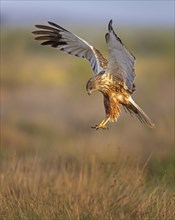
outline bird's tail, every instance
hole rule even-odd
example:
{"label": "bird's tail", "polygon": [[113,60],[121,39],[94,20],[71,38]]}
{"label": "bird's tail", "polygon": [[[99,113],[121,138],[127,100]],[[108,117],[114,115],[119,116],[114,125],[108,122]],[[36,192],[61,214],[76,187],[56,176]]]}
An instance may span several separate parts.
{"label": "bird's tail", "polygon": [[152,128],[156,126],[154,124],[151,120],[146,114],[134,101],[130,96],[129,101],[129,103],[125,105],[124,106],[127,111],[132,115],[134,114],[140,121],[141,122],[148,126]]}

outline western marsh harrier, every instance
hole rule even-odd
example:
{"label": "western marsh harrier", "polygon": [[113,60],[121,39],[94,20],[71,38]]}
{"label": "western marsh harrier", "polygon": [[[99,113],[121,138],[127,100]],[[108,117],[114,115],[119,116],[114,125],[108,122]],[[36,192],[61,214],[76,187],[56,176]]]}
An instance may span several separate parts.
{"label": "western marsh harrier", "polygon": [[105,119],[100,123],[92,128],[98,129],[100,128],[105,129],[108,127],[106,125],[108,121],[115,122],[118,118],[120,114],[120,105],[122,105],[126,111],[135,116],[143,123],[150,127],[154,127],[154,125],[150,119],[138,105],[134,101],[131,96],[135,89],[134,81],[135,75],[134,68],[135,58],[132,54],[128,52],[121,40],[118,36],[114,31],[112,25],[112,20],[110,20],[108,27],[108,32],[105,36],[109,54],[109,60],[107,61],[99,51],[94,47],[84,40],[72,33],[58,25],[52,22],[48,22],[50,26],[44,25],[35,25],[39,29],[31,33],[37,35],[35,39],[43,41],[40,45],[49,45],[54,48],[56,48],[67,53],[78,57],[85,58],[89,61],[94,74],[93,78],[90,78],[86,85],[86,89],[89,95],[95,91],[99,91],[103,94],[104,100],[104,104],[106,115]]}

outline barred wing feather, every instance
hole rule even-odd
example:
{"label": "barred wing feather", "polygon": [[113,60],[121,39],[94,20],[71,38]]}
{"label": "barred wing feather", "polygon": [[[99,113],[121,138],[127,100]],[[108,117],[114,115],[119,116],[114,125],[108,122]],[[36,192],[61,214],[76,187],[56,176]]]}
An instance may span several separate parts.
{"label": "barred wing feather", "polygon": [[108,28],[108,32],[106,35],[106,41],[108,46],[109,56],[109,60],[107,68],[107,72],[108,71],[113,75],[118,77],[121,78],[124,82],[125,87],[131,91],[133,90],[134,86],[133,82],[135,77],[134,66],[135,61],[135,57],[130,53],[127,50],[123,44],[121,40],[114,31],[112,25],[112,19],[109,23]]}
{"label": "barred wing feather", "polygon": [[74,34],[70,32],[58,25],[52,22],[48,22],[50,26],[44,25],[34,25],[40,30],[33,31],[32,33],[36,35],[37,35],[36,40],[39,40],[44,41],[40,44],[43,45],[49,45],[52,47],[57,48],[67,53],[78,57],[85,58],[89,61],[94,74],[97,74],[102,71],[107,65],[107,61],[97,49],[92,46],[87,42]]}

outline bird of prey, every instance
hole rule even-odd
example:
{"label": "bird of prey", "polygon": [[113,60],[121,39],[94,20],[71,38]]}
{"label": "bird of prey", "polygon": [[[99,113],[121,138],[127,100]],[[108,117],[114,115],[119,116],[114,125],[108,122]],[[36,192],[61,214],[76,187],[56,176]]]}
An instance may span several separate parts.
{"label": "bird of prey", "polygon": [[150,127],[154,127],[154,125],[150,119],[138,105],[134,101],[131,96],[135,89],[134,81],[135,75],[134,67],[135,61],[135,57],[128,51],[124,45],[121,40],[115,32],[112,26],[112,20],[109,21],[108,28],[108,33],[106,33],[105,37],[109,54],[109,58],[107,61],[97,49],[81,38],[60,26],[52,22],[48,22],[49,25],[35,25],[35,27],[39,29],[31,32],[36,35],[35,39],[43,41],[40,45],[49,45],[54,48],[56,48],[69,54],[79,57],[87,59],[89,61],[94,74],[92,78],[90,78],[86,85],[86,90],[89,95],[95,91],[99,91],[103,94],[104,100],[104,104],[106,115],[105,119],[100,123],[92,127],[97,130],[101,128],[104,129],[109,128],[105,125],[109,122],[116,122],[121,112],[119,107],[121,106],[132,115],[136,116],[141,122]]}

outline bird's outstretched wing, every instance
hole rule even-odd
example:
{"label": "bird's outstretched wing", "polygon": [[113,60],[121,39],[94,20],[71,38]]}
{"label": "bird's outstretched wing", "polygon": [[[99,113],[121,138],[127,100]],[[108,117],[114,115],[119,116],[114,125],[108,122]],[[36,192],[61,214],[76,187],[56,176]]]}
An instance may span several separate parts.
{"label": "bird's outstretched wing", "polygon": [[40,30],[33,31],[32,33],[38,36],[34,39],[44,41],[40,44],[43,45],[49,45],[52,47],[60,49],[62,51],[67,52],[67,53],[78,57],[85,58],[89,61],[94,74],[97,74],[105,69],[107,65],[107,61],[98,50],[89,44],[89,43],[72,33],[58,25],[52,22],[48,22],[50,26],[44,25],[34,25]]}
{"label": "bird's outstretched wing", "polygon": [[108,32],[105,37],[108,46],[109,56],[109,60],[107,68],[107,72],[108,71],[113,75],[118,77],[123,80],[124,84],[124,85],[128,90],[133,91],[134,87],[133,80],[134,82],[135,74],[134,69],[135,57],[130,53],[128,51],[125,47],[121,40],[114,31],[112,25],[112,20],[110,20],[108,27]]}

